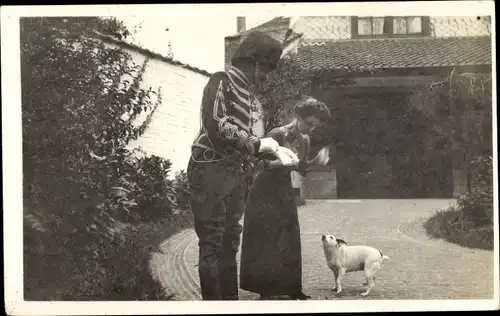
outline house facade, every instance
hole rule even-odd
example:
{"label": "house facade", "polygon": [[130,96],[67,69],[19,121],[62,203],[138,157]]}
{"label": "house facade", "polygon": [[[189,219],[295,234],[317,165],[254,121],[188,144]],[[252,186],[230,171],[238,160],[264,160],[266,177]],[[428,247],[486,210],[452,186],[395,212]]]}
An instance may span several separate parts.
{"label": "house facade", "polygon": [[[486,17],[407,16],[397,17],[355,16],[313,16],[298,18],[294,21],[286,17],[278,17],[250,30],[245,30],[243,21],[240,17],[238,34],[225,38],[227,66],[235,48],[250,31],[257,30],[267,33],[284,43],[285,51],[294,55],[303,69],[322,74],[315,79],[312,95],[330,106],[334,117],[328,130],[334,140],[330,148],[336,154],[328,167],[314,169],[301,183],[303,194],[306,198],[448,198],[465,190],[465,171],[451,156],[433,155],[421,140],[421,136],[427,127],[412,121],[410,107],[413,102],[421,102],[415,97],[414,90],[423,86],[440,80],[452,71],[491,74],[491,18]],[[350,77],[352,83],[344,87],[333,84],[331,78],[345,75]],[[422,159],[424,150],[428,154]]]}
{"label": "house facade", "polygon": [[112,47],[117,47],[127,52],[132,57],[129,62],[140,66],[138,71],[129,75],[125,75],[122,80],[136,81],[140,72],[141,78],[140,87],[146,90],[150,88],[157,93],[152,98],[154,113],[145,112],[132,123],[138,127],[148,119],[148,125],[143,134],[135,140],[131,140],[128,145],[128,149],[140,148],[147,153],[167,159],[172,163],[170,176],[174,176],[177,171],[186,170],[191,155],[190,146],[199,130],[200,122],[200,111],[202,92],[211,75],[206,71],[163,56],[140,47],[103,35],[98,35],[105,44]]}

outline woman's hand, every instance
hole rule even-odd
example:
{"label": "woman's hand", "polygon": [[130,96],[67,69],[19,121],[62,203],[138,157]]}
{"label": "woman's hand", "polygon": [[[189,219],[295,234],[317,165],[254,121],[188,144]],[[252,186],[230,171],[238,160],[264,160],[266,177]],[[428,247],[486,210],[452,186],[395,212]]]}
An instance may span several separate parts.
{"label": "woman's hand", "polygon": [[324,166],[325,165],[329,162],[330,158],[329,153],[329,149],[328,147],[324,147],[319,151],[318,156],[319,154],[319,160],[318,162],[319,164]]}
{"label": "woman's hand", "polygon": [[327,147],[323,147],[318,153],[315,158],[311,161],[309,161],[309,164],[316,164],[324,166],[325,165],[329,162],[330,158],[329,153],[329,148]]}

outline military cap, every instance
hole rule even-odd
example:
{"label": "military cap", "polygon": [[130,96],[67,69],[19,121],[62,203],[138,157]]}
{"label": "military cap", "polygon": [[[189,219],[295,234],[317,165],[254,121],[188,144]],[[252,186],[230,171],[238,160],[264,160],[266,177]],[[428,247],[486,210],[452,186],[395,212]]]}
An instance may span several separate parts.
{"label": "military cap", "polygon": [[250,59],[255,62],[257,62],[270,70],[274,70],[276,68],[282,53],[282,47],[280,42],[265,33],[255,31],[248,34],[246,38],[241,43],[237,49],[232,59],[232,63],[239,59]]}

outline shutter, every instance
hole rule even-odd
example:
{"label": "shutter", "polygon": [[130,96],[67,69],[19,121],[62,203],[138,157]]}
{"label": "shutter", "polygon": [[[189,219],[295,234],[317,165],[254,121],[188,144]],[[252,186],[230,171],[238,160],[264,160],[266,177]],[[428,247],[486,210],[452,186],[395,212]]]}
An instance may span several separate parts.
{"label": "shutter", "polygon": [[351,39],[357,38],[358,36],[358,20],[357,16],[352,16],[351,19]]}
{"label": "shutter", "polygon": [[385,17],[384,18],[384,22],[383,31],[384,35],[387,35],[392,36],[393,32],[393,22],[394,18],[391,16],[387,16]]}
{"label": "shutter", "polygon": [[425,36],[429,36],[431,35],[430,18],[429,16],[422,16],[422,34]]}

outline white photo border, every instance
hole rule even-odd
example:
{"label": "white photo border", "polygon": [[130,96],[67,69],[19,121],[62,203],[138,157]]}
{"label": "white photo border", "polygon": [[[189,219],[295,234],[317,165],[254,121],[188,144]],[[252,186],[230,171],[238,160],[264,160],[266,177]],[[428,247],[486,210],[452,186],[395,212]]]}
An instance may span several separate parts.
{"label": "white photo border", "polygon": [[204,301],[112,302],[32,302],[23,300],[23,255],[22,212],[23,208],[22,185],[22,138],[19,30],[19,18],[30,16],[111,16],[120,14],[160,16],[162,10],[179,10],[179,14],[193,12],[201,14],[228,15],[233,16],[276,12],[275,16],[324,15],[329,11],[334,15],[375,15],[420,15],[463,16],[490,15],[492,19],[492,72],[493,87],[496,87],[496,73],[495,10],[493,1],[412,1],[410,2],[305,3],[235,4],[168,4],[134,5],[78,5],[56,6],[1,6],[2,66],[2,114],[4,225],[4,280],[6,313],[12,315],[92,315],[107,314],[111,315],[132,314],[222,314],[259,313],[300,313],[402,311],[435,311],[490,310],[499,309],[499,254],[498,189],[497,125],[496,89],[493,89],[493,99],[494,199],[494,280],[494,298],[490,300],[367,300],[283,301],[235,301],[213,302]]}

